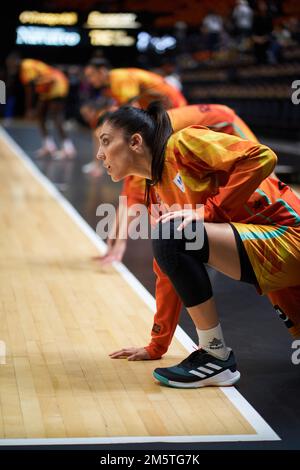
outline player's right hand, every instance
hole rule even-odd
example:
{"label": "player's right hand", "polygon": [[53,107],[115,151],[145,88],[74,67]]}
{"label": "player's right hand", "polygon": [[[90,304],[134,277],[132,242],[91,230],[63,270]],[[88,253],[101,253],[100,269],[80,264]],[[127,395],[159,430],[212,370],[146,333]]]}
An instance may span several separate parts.
{"label": "player's right hand", "polygon": [[108,248],[107,252],[104,256],[95,258],[100,262],[101,266],[112,264],[114,261],[121,262],[123,258],[126,248],[126,240],[108,240]]}
{"label": "player's right hand", "polygon": [[137,348],[135,347],[131,347],[129,348],[124,348],[122,349],[109,354],[109,356],[113,359],[122,359],[126,358],[131,361],[135,361],[150,360],[151,358],[149,354],[145,348],[141,347]]}

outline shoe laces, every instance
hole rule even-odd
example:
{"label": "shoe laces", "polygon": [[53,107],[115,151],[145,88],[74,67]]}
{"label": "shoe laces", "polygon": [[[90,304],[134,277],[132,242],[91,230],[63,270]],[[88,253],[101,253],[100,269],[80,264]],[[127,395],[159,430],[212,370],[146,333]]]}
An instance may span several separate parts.
{"label": "shoe laces", "polygon": [[185,359],[179,365],[190,366],[188,365],[193,366],[194,363],[199,361],[199,355],[207,354],[205,353],[207,352],[202,349],[200,349],[193,352]]}

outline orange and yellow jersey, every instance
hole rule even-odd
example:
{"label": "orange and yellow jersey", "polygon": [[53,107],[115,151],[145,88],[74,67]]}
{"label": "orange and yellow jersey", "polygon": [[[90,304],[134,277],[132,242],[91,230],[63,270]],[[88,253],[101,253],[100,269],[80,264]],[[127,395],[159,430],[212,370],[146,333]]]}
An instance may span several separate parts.
{"label": "orange and yellow jersey", "polygon": [[[173,130],[176,132],[192,125],[200,125],[208,127],[214,130],[223,132],[243,138],[254,142],[258,142],[256,137],[242,119],[238,117],[232,109],[224,105],[212,104],[201,104],[197,105],[190,105],[179,108],[171,109],[167,111],[170,118]],[[123,196],[127,196],[127,204],[130,206],[135,203],[143,203],[145,191],[145,179],[135,176],[129,176],[124,182],[122,193]]]}
{"label": "orange and yellow jersey", "polygon": [[187,103],[180,91],[165,81],[163,77],[159,75],[142,69],[134,68],[120,68],[118,69],[114,69],[109,72],[109,92],[119,105],[124,104],[136,97],[139,104],[142,108],[147,107],[150,102],[159,98],[155,95],[165,96],[167,107],[170,108],[185,106]]}
{"label": "orange and yellow jersey", "polygon": [[197,104],[183,107],[179,110],[177,109],[172,109],[168,110],[174,132],[176,132],[192,125],[200,125],[208,127],[213,130],[224,132],[228,134],[235,135],[251,141],[258,142],[257,138],[243,120],[237,116],[234,110],[224,105],[216,104]]}
{"label": "orange and yellow jersey", "polygon": [[[277,159],[275,154],[267,147],[258,143],[244,140],[232,135],[212,131],[204,127],[191,126],[172,135],[168,142],[165,157],[165,162],[161,182],[151,188],[150,196],[152,204],[159,205],[159,210],[164,213],[173,205],[177,203],[177,209],[189,203],[194,209],[199,204],[204,204],[204,220],[208,222],[237,222],[243,224],[274,225],[278,228],[287,225],[300,228],[300,201],[290,188],[276,179],[268,177],[273,171]],[[181,301],[168,278],[154,260],[154,270],[157,276],[156,287],[156,297],[157,309],[154,319],[151,343],[146,348],[152,358],[158,358],[167,351],[176,327],[182,305]],[[258,278],[259,287],[263,280]]]}
{"label": "orange and yellow jersey", "polygon": [[33,82],[34,84],[36,93],[40,96],[40,98],[45,100],[57,98],[62,98],[67,96],[69,89],[69,83],[67,78],[64,73],[57,69],[52,67],[45,63],[34,59],[24,59],[21,63],[20,79],[23,84],[27,85]]}

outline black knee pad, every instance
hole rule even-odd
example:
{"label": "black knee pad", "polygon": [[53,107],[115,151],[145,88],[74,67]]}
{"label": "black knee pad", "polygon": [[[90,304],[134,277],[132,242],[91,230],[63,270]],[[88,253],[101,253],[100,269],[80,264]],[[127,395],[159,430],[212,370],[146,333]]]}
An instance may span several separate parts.
{"label": "black knee pad", "polygon": [[[175,233],[174,224],[172,220],[171,223],[162,224],[161,222],[156,226],[152,239],[153,254],[161,270],[166,274],[172,274],[178,267],[178,253],[181,252],[183,243],[182,236],[180,238],[182,239],[175,238],[177,234]],[[168,235],[167,230],[170,230],[169,239]]]}
{"label": "black knee pad", "polygon": [[[202,247],[198,250],[187,251],[186,249],[187,243],[193,242],[192,238],[187,238],[184,236],[184,232],[178,232],[177,229],[182,220],[172,220],[164,224],[160,222],[156,227],[152,234],[152,244],[154,256],[161,270],[167,275],[171,275],[178,269],[180,260],[179,255],[182,253],[189,254],[200,262],[207,263],[209,256],[209,248],[208,239],[205,227],[203,227],[204,231],[204,239]],[[192,221],[192,229],[195,234],[197,228],[197,221]]]}

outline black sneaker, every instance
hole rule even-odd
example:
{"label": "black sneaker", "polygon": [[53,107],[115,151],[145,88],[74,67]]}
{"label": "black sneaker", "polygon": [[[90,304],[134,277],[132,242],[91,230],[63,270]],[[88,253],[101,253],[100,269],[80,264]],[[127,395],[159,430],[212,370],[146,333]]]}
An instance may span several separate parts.
{"label": "black sneaker", "polygon": [[222,360],[210,355],[207,351],[200,349],[192,353],[184,360],[176,366],[164,368],[156,368],[153,373],[154,377],[159,381],[168,386],[182,388],[195,388],[207,386],[228,386],[232,385],[239,380],[240,374],[236,368],[236,363],[233,351],[231,351],[227,360]]}

